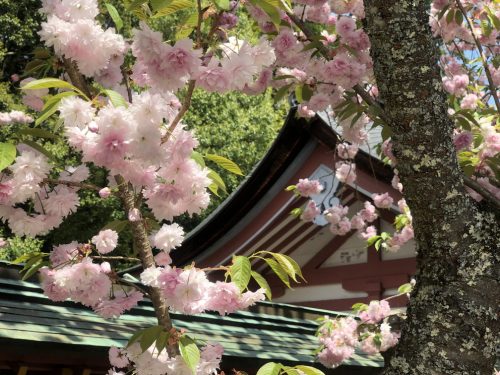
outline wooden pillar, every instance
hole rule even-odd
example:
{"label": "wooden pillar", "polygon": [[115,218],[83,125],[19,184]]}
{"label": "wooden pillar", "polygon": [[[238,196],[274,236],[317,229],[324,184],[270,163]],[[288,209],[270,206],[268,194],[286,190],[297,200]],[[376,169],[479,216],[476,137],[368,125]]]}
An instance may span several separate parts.
{"label": "wooden pillar", "polygon": [[26,375],[28,371],[29,367],[27,366],[20,366],[18,370],[17,375]]}

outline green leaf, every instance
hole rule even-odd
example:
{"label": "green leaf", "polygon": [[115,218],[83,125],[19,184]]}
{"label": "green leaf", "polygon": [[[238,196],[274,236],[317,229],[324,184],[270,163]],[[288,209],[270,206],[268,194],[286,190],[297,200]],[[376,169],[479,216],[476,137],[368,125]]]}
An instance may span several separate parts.
{"label": "green leaf", "polygon": [[282,76],[277,76],[272,79],[276,81],[278,80],[291,79],[296,79],[296,77],[292,75],[280,75]]}
{"label": "green leaf", "polygon": [[449,10],[446,16],[446,21],[448,24],[452,22],[454,19],[455,10],[451,9],[452,10]]}
{"label": "green leaf", "polygon": [[25,262],[35,255],[39,254],[39,252],[34,252],[36,253],[27,253],[20,256],[13,261],[12,262],[13,264],[17,264]]}
{"label": "green leaf", "polygon": [[481,23],[481,28],[482,32],[485,37],[489,37],[491,34],[493,29],[490,23],[486,20],[482,20]]}
{"label": "green leaf", "polygon": [[231,281],[237,285],[242,293],[247,287],[251,277],[251,264],[248,258],[244,256],[233,256],[232,264],[229,268],[229,272],[231,279]]}
{"label": "green leaf", "polygon": [[382,344],[381,339],[381,338],[380,334],[376,334],[373,338],[373,342],[374,342],[376,346],[380,348],[381,344]]}
{"label": "green leaf", "polygon": [[207,154],[206,153],[205,158],[216,163],[216,164],[234,174],[238,175],[243,176],[243,174],[241,170],[237,164],[230,160],[224,157],[218,155],[212,154]]}
{"label": "green leaf", "polygon": [[265,293],[268,300],[272,300],[272,294],[271,289],[266,279],[261,275],[255,271],[251,271],[251,275],[261,288],[265,289]]}
{"label": "green leaf", "polygon": [[48,59],[51,55],[50,50],[45,48],[37,47],[34,51],[34,57],[37,59]]}
{"label": "green leaf", "polygon": [[295,99],[300,103],[302,103],[304,101],[302,93],[303,87],[303,85],[299,85],[295,87]]}
{"label": "green leaf", "polygon": [[290,214],[293,216],[298,217],[302,214],[303,210],[302,208],[295,208],[291,210]]}
{"label": "green leaf", "polygon": [[382,244],[382,240],[380,237],[375,243],[375,248],[378,252],[379,251]]}
{"label": "green leaf", "polygon": [[43,78],[36,80],[32,81],[21,87],[22,90],[28,90],[48,88],[58,88],[69,89],[75,91],[79,91],[76,87],[69,83],[65,81],[59,79],[53,78]]}
{"label": "green leaf", "polygon": [[302,280],[306,281],[304,277],[303,276],[301,269],[297,262],[291,257],[285,254],[281,254],[281,256],[288,260],[288,261],[292,266],[295,272]]}
{"label": "green leaf", "polygon": [[123,96],[114,90],[107,89],[102,91],[109,98],[111,102],[115,107],[119,107],[122,106],[127,107],[127,102]]}
{"label": "green leaf", "polygon": [[129,2],[127,6],[126,5],[127,10],[131,10],[131,11],[140,9],[144,4],[148,2],[148,0],[134,0],[130,2]]}
{"label": "green leaf", "polygon": [[218,193],[218,186],[214,183],[213,183],[209,185],[208,188],[212,193],[218,197],[220,197],[220,195]]}
{"label": "green leaf", "polygon": [[408,283],[401,285],[398,289],[398,293],[410,293],[412,290],[412,285],[409,283]]}
{"label": "green leaf", "polygon": [[463,21],[463,15],[461,11],[457,10],[455,13],[455,18],[454,16],[455,22],[457,25],[461,25]]}
{"label": "green leaf", "polygon": [[35,137],[49,139],[56,139],[59,137],[58,136],[46,130],[38,128],[26,128],[22,129],[18,129],[17,133],[23,135],[29,135]]}
{"label": "green leaf", "polygon": [[196,368],[199,362],[200,358],[200,353],[198,348],[193,340],[187,336],[182,336],[179,341],[179,345],[180,353],[184,361],[188,366],[192,370],[193,374],[196,374]]}
{"label": "green leaf", "polygon": [[310,87],[309,85],[303,85],[302,90],[302,96],[305,101],[309,101],[311,98],[313,94],[313,92]]}
{"label": "green leaf", "polygon": [[53,115],[58,109],[58,103],[53,103],[49,106],[45,107],[44,108],[40,114],[36,119],[35,121],[35,125],[38,125]]}
{"label": "green leaf", "polygon": [[145,226],[148,231],[148,233],[159,230],[160,228],[160,226],[157,220],[153,218],[149,217],[146,217],[144,220]]}
{"label": "green leaf", "polygon": [[28,279],[35,274],[38,270],[44,266],[48,265],[48,262],[41,259],[39,259],[23,274],[22,279],[24,281]]}
{"label": "green leaf", "polygon": [[214,0],[214,2],[217,7],[218,8],[222,10],[229,10],[230,6],[230,4],[229,0]]}
{"label": "green leaf", "polygon": [[63,98],[76,95],[76,92],[72,91],[65,92],[59,93],[50,97],[45,103],[41,113],[35,121],[35,125],[38,125],[47,119],[51,116],[58,110],[60,102]]}
{"label": "green leaf", "polygon": [[43,154],[48,158],[52,160],[56,160],[56,158],[51,152],[46,149],[41,145],[33,141],[29,140],[24,140],[21,142],[31,147],[39,152]]}
{"label": "green leaf", "polygon": [[339,114],[339,118],[341,121],[347,119],[357,113],[363,110],[363,109],[359,107],[356,103],[351,102],[351,104],[346,106],[346,108]]}
{"label": "green leaf", "polygon": [[151,6],[154,11],[158,11],[168,6],[172,1],[173,0],[150,0],[150,2]]}
{"label": "green leaf", "polygon": [[285,189],[285,191],[294,191],[298,188],[297,187],[296,185],[289,185],[291,186],[287,186]]}
{"label": "green leaf", "polygon": [[162,330],[159,335],[156,341],[155,346],[159,354],[164,348],[165,350],[167,343],[167,342],[170,336],[171,335],[167,332]]}
{"label": "green leaf", "polygon": [[282,99],[283,99],[286,94],[288,93],[290,88],[292,87],[293,83],[290,83],[278,89],[273,98],[274,102],[276,103]]}
{"label": "green leaf", "polygon": [[16,147],[14,144],[8,143],[0,143],[0,171],[2,171],[13,163],[16,157]]}
{"label": "green leaf", "polygon": [[460,116],[455,116],[455,119],[460,127],[465,130],[470,131],[471,131],[471,126],[470,124],[464,117]]}
{"label": "green leaf", "polygon": [[488,17],[496,29],[500,31],[500,20],[491,10],[488,6],[484,6],[485,9],[488,15]]}
{"label": "green leaf", "polygon": [[181,10],[189,8],[194,8],[195,4],[192,0],[173,0],[169,5],[163,8],[155,14],[152,18],[157,18],[169,15]]}
{"label": "green leaf", "polygon": [[140,345],[141,349],[143,352],[147,350],[156,341],[163,329],[163,327],[158,325],[144,329],[140,338]]}
{"label": "green leaf", "polygon": [[352,305],[352,310],[356,311],[354,312],[364,311],[368,309],[368,305],[363,303],[354,303],[356,304]]}
{"label": "green leaf", "polygon": [[304,46],[303,50],[301,51],[304,52],[313,49],[319,49],[324,47],[323,43],[321,41],[317,40],[312,42],[311,42]]}
{"label": "green leaf", "polygon": [[176,36],[176,40],[178,40],[183,39],[188,37],[197,25],[198,17],[198,13],[196,12],[192,12],[191,14],[187,16],[183,22],[181,22],[177,28]]}
{"label": "green leaf", "polygon": [[38,70],[44,68],[42,67],[46,66],[47,62],[46,60],[35,59],[27,63],[25,67],[25,73],[30,74],[28,73],[33,73]]}
{"label": "green leaf", "polygon": [[288,275],[278,262],[273,259],[269,258],[266,258],[265,261],[273,271],[281,280],[288,288],[291,288]]}
{"label": "green leaf", "polygon": [[278,31],[281,21],[281,17],[278,8],[269,2],[265,0],[250,0],[251,3],[261,8],[270,18],[272,22],[275,26]]}
{"label": "green leaf", "polygon": [[440,20],[444,15],[448,9],[450,5],[451,4],[447,4],[439,13],[438,16],[438,20]]}
{"label": "green leaf", "polygon": [[372,246],[379,238],[380,240],[380,236],[376,235],[377,236],[370,237],[367,241],[367,246]]}
{"label": "green leaf", "polygon": [[[227,190],[224,182],[217,172],[214,171],[210,169],[207,175],[213,182],[216,186],[216,187],[222,189],[226,194],[227,192]],[[216,191],[219,189],[215,189]]]}
{"label": "green leaf", "polygon": [[54,104],[58,104],[63,98],[77,95],[77,93],[73,91],[65,91],[60,93],[59,93],[48,98],[45,103],[43,107],[43,110],[53,106]]}
{"label": "green leaf", "polygon": [[321,371],[313,367],[309,366],[301,365],[294,367],[299,370],[306,375],[323,375],[325,374]]}
{"label": "green leaf", "polygon": [[106,224],[101,230],[103,230],[110,229],[115,231],[118,233],[122,231],[127,227],[129,222],[126,220],[115,220]]}
{"label": "green leaf", "polygon": [[127,347],[131,346],[134,343],[142,336],[143,332],[143,330],[138,330],[140,331],[136,331],[130,338],[127,344]]}
{"label": "green leaf", "polygon": [[123,26],[123,22],[117,10],[113,5],[109,3],[105,3],[106,9],[107,7],[108,12],[114,23],[116,27],[116,30],[118,33]]}
{"label": "green leaf", "polygon": [[206,166],[204,160],[203,155],[196,151],[193,151],[191,155],[191,159],[193,159],[196,163],[202,167],[204,167]]}
{"label": "green leaf", "polygon": [[279,363],[269,362],[264,365],[258,370],[256,375],[278,375],[283,366]]}
{"label": "green leaf", "polygon": [[283,254],[270,252],[272,253],[269,253],[276,259],[283,269],[289,276],[291,278],[296,282],[298,282],[296,276],[296,272],[294,267],[290,261],[290,260],[286,258]]}

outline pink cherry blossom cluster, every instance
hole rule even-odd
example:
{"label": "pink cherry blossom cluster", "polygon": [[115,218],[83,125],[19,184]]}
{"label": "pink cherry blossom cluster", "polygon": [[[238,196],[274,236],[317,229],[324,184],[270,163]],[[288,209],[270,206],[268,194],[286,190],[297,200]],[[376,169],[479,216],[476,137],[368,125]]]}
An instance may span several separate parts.
{"label": "pink cherry blossom cluster", "polygon": [[318,337],[321,345],[321,349],[318,355],[318,360],[325,366],[331,368],[337,367],[344,361],[352,356],[357,348],[368,354],[375,354],[383,352],[397,344],[400,334],[391,330],[390,325],[382,321],[391,314],[390,306],[386,300],[380,301],[371,301],[365,310],[358,313],[358,319],[351,317],[345,317],[334,319],[325,317],[318,332]]}
{"label": "pink cherry blossom cluster", "polygon": [[[7,223],[14,233],[21,236],[25,235],[34,236],[46,233],[61,224],[64,218],[76,210],[79,204],[78,187],[69,187],[57,184],[53,189],[42,189],[42,185],[49,174],[51,167],[46,157],[37,151],[27,146],[19,145],[17,148],[19,153],[14,162],[0,177],[0,218]],[[62,180],[73,182],[80,182],[89,177],[89,169],[82,165],[75,168],[70,167],[58,175]],[[24,203],[29,200],[33,202],[33,210],[29,214],[22,208],[16,206],[20,203]]]}
{"label": "pink cherry blossom cluster", "polygon": [[162,250],[155,257],[156,264],[163,266],[169,265],[172,261],[170,257],[170,251],[181,245],[181,244],[184,239],[184,231],[182,227],[175,223],[171,224],[165,224],[156,232],[152,235],[150,241],[153,247]]}
{"label": "pink cherry blossom cluster", "polygon": [[306,178],[304,179],[299,179],[299,181],[296,186],[296,192],[300,195],[304,197],[311,197],[311,196],[319,194],[324,188],[320,181],[318,180],[310,180]]}
{"label": "pink cherry blossom cluster", "polygon": [[0,112],[0,125],[8,125],[16,123],[25,124],[33,122],[33,118],[29,115],[21,111],[13,110],[14,111],[6,112]]}
{"label": "pink cherry blossom cluster", "polygon": [[[376,220],[378,216],[375,207],[368,200],[364,204],[364,208],[355,214],[350,219],[347,215],[350,208],[338,204],[327,209],[322,213],[325,219],[330,223],[330,231],[336,235],[345,235],[352,230],[357,230],[361,238],[367,239],[377,234],[374,226],[368,226],[368,224]],[[310,200],[302,211],[300,216],[301,220],[308,222],[314,220],[321,212],[315,201]]]}
{"label": "pink cherry blossom cluster", "polygon": [[[350,219],[348,216],[349,207],[338,204],[327,209],[322,213],[324,217],[330,224],[329,230],[336,235],[345,235],[353,230],[357,230],[359,237],[367,241],[378,235],[375,226],[369,224],[378,219],[378,213],[376,207],[380,209],[390,209],[393,204],[393,199],[387,192],[382,194],[372,194],[372,198],[374,205],[369,201],[364,201],[364,208],[357,212]],[[404,225],[397,226],[395,233],[391,236],[386,233],[381,244],[383,249],[393,252],[397,251],[406,243],[414,237],[411,214],[405,200],[401,199],[397,203],[404,219]],[[300,212],[300,219],[306,222],[312,222],[321,213],[320,209],[315,201],[309,200]],[[500,190],[490,183],[485,178],[480,181],[487,189],[495,195],[500,196]],[[316,185],[307,179],[301,179],[294,189],[299,190],[299,184],[302,184],[300,189],[308,193],[309,186]]]}
{"label": "pink cherry blossom cluster", "polygon": [[[143,299],[143,294],[136,290],[128,290],[122,285],[117,284],[114,279],[110,264],[106,262],[97,265],[88,255],[92,252],[91,246],[75,242],[54,246],[50,254],[51,267],[44,267],[40,269],[43,291],[53,301],[62,301],[68,299],[78,302],[90,307],[97,313],[106,318],[115,318],[120,316],[123,312],[132,308]],[[113,250],[117,246],[118,234],[114,231],[107,228],[92,238],[92,242],[95,246],[98,253],[105,254]]]}
{"label": "pink cherry blossom cluster", "polygon": [[153,267],[145,269],[141,275],[141,280],[143,284],[154,287],[159,288],[168,305],[174,310],[186,314],[197,314],[209,310],[217,311],[222,315],[236,311],[236,310],[245,309],[257,302],[265,299],[265,290],[261,288],[254,292],[249,291],[242,293],[236,284],[229,282],[213,282],[209,281],[206,274],[203,270],[192,267],[183,269],[167,266],[163,267]]}
{"label": "pink cherry blossom cluster", "polygon": [[52,47],[57,55],[76,62],[79,70],[83,74],[90,77],[103,78],[103,84],[112,86],[122,81],[120,67],[123,62],[124,55],[128,48],[122,36],[118,34],[112,29],[104,30],[94,19],[99,12],[97,0],[82,0],[78,1],[62,0],[44,0],[41,11],[47,15],[47,21],[42,24],[42,30],[38,33],[47,46]]}
{"label": "pink cherry blossom cluster", "polygon": [[261,39],[257,45],[252,46],[248,43],[232,38],[228,43],[221,45],[223,56],[220,60],[215,55],[206,60],[204,64],[201,59],[202,53],[200,49],[195,49],[191,40],[186,38],[178,41],[173,46],[163,43],[161,33],[152,31],[146,24],[142,23],[140,29],[135,30],[134,41],[132,45],[132,50],[137,59],[132,77],[138,85],[147,85],[156,90],[174,91],[182,87],[190,80],[196,80],[197,85],[207,91],[224,93],[233,90],[242,90],[254,94],[262,92],[270,83],[271,71],[265,69],[272,65],[275,59],[273,50],[266,39]]}
{"label": "pink cherry blossom cluster", "polygon": [[[198,213],[209,204],[209,198],[206,188],[212,182],[208,177],[208,169],[202,167],[189,157],[198,143],[192,133],[178,126],[166,141],[161,140],[167,135],[167,124],[174,118],[178,108],[178,101],[172,93],[154,94],[147,90],[134,96],[133,103],[125,107],[114,107],[110,102],[97,112],[91,104],[77,97],[64,98],[60,106],[60,116],[64,121],[65,133],[71,145],[82,152],[84,162],[91,162],[109,169],[111,175],[121,175],[138,189],[142,189],[147,203],[157,218],[170,220],[186,211],[190,214]],[[102,191],[102,196],[106,196],[106,192]]]}
{"label": "pink cherry blossom cluster", "polygon": [[[137,342],[124,349],[119,349],[115,347],[111,347],[109,353],[109,360],[113,368],[109,370],[108,375],[125,375],[125,372],[116,369],[127,369],[133,366],[134,373],[138,375],[186,375],[193,374],[192,370],[185,362],[180,355],[173,357],[169,356],[166,349],[160,351],[153,345],[144,352]],[[222,358],[223,348],[220,344],[208,343],[200,350],[200,359],[195,370],[195,375],[216,375],[220,366],[220,362]]]}

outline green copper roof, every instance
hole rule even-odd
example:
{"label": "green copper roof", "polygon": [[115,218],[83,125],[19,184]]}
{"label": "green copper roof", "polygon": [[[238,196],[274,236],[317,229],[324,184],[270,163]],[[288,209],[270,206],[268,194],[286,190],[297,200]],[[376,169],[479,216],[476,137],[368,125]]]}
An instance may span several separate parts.
{"label": "green copper roof", "polygon": [[[53,343],[90,347],[125,346],[133,331],[157,324],[150,302],[141,303],[137,308],[115,320],[102,319],[84,306],[70,302],[54,303],[44,296],[38,284],[10,279],[0,278],[0,340],[11,340],[24,342]],[[192,316],[172,314],[174,326],[185,329],[193,337],[199,340],[217,342],[223,345],[227,356],[251,359],[298,362],[311,365],[314,361],[313,351],[317,348],[317,341],[314,335],[317,325],[313,320],[273,315],[246,311],[223,316],[213,314],[203,314]],[[355,355],[346,365],[355,366],[382,367],[384,362],[380,356]],[[322,315],[335,313],[314,309],[295,307],[301,313]],[[279,307],[293,310],[293,306],[264,303],[260,307]]]}

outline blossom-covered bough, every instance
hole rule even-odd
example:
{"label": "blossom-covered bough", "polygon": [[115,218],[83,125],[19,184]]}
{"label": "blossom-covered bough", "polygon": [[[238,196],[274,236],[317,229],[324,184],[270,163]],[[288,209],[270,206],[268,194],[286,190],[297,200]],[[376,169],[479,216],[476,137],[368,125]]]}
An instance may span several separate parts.
{"label": "blossom-covered bough", "polygon": [[[385,351],[402,341],[386,358],[386,374],[481,374],[492,373],[498,332],[499,268],[499,153],[500,149],[498,85],[500,81],[498,34],[500,27],[498,2],[485,0],[435,0],[431,6],[424,0],[389,2],[381,0],[265,0],[235,1],[138,0],[126,2],[129,9],[142,20],[128,41],[119,32],[124,23],[111,3],[103,5],[115,28],[105,28],[97,20],[99,9],[97,0],[44,0],[41,11],[47,16],[38,35],[53,49],[61,77],[21,80],[25,104],[40,113],[34,116],[14,111],[0,114],[0,125],[16,127],[15,136],[0,145],[0,215],[15,235],[40,236],[59,226],[79,205],[79,190],[91,190],[106,200],[111,194],[119,198],[128,220],[111,223],[85,243],[58,244],[50,254],[36,253],[25,256],[25,278],[40,270],[44,292],[55,301],[70,299],[88,306],[104,317],[117,317],[147,296],[153,304],[159,325],[135,333],[127,347],[110,349],[111,374],[216,374],[223,348],[212,342],[199,349],[193,338],[171,326],[169,309],[191,315],[210,310],[225,314],[245,308],[271,295],[266,280],[252,268],[252,260],[264,260],[285,284],[302,277],[298,265],[288,256],[262,251],[249,256],[234,256],[231,265],[204,269],[172,267],[170,255],[183,242],[184,230],[173,221],[181,214],[197,214],[209,204],[209,190],[215,193],[225,186],[221,178],[204,164],[206,158],[239,175],[239,168],[226,158],[196,153],[196,136],[181,123],[195,88],[221,93],[236,90],[253,95],[275,87],[277,100],[293,92],[300,116],[311,117],[320,111],[330,111],[342,129],[332,165],[341,184],[356,185],[355,155],[367,140],[367,127],[380,127],[384,141],[380,150],[394,170],[393,187],[403,193],[393,233],[378,233],[374,225],[379,210],[396,208],[390,194],[374,194],[356,214],[339,204],[322,212],[314,200],[292,212],[308,222],[323,214],[335,236],[354,230],[378,250],[395,251],[416,236],[419,269],[406,321],[393,325],[388,299],[353,306],[358,318],[324,319],[319,330],[319,360],[328,367],[338,366],[358,348],[371,354]],[[81,155],[81,165],[57,165],[48,150],[32,139],[57,137],[44,124],[57,110],[66,142]],[[166,41],[147,24],[150,17],[167,17],[180,9],[192,14],[179,28],[175,40]],[[249,12],[262,31],[262,36],[255,44],[237,38],[238,12]],[[139,259],[112,256],[123,227],[129,226]],[[112,265],[121,260],[141,262],[141,286],[120,278]],[[319,370],[306,366],[289,367],[270,362],[258,374],[320,374]],[[320,183],[304,178],[288,189],[308,198],[322,191]],[[107,170],[108,187],[89,184],[89,164]],[[225,281],[209,282],[207,271],[224,271]],[[410,293],[413,283],[400,287],[400,294]],[[251,279],[261,288],[248,290]],[[183,91],[182,103],[176,96]]]}

